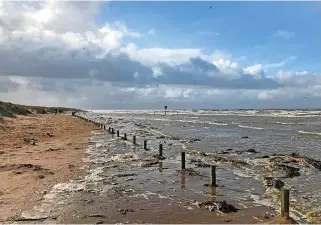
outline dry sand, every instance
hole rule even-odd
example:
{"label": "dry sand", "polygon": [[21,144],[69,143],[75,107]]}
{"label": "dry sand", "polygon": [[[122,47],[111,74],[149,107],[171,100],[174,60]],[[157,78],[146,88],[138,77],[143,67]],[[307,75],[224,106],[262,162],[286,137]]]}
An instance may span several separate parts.
{"label": "dry sand", "polygon": [[[5,118],[0,121],[0,178],[1,182],[0,189],[0,222],[5,222],[8,218],[18,214],[22,211],[29,209],[39,203],[44,193],[50,190],[52,186],[58,183],[65,182],[71,179],[76,178],[84,173],[82,159],[85,155],[85,149],[87,148],[90,136],[94,126],[80,119],[67,115],[33,115],[31,116],[19,116],[14,119]],[[35,145],[31,145],[30,138],[35,138]]]}

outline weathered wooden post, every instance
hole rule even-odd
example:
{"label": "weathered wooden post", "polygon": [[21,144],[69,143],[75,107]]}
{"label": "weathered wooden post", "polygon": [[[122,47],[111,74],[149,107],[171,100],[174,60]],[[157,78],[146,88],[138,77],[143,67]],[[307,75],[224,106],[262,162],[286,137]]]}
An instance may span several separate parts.
{"label": "weathered wooden post", "polygon": [[136,136],[134,134],[133,139],[133,144],[136,145]]}
{"label": "weathered wooden post", "polygon": [[163,145],[161,144],[159,144],[159,156],[162,156],[163,149]]}
{"label": "weathered wooden post", "polygon": [[185,152],[181,152],[181,169],[184,170],[185,170]]}
{"label": "weathered wooden post", "polygon": [[106,125],[104,123],[104,128],[102,129],[106,130]]}
{"label": "weathered wooden post", "polygon": [[144,140],[144,149],[147,150],[147,140]]}
{"label": "weathered wooden post", "polygon": [[281,217],[286,217],[284,218],[289,219],[289,190],[287,189],[283,189],[281,192]]}
{"label": "weathered wooden post", "polygon": [[114,129],[113,127],[112,130],[112,134],[115,134]]}
{"label": "weathered wooden post", "polygon": [[120,133],[119,134],[119,130],[117,130],[117,137],[119,137]]}
{"label": "weathered wooden post", "polygon": [[109,126],[108,131],[111,132],[111,128]]}
{"label": "weathered wooden post", "polygon": [[216,166],[212,166],[211,164],[210,169],[210,186],[212,187],[216,187]]}
{"label": "weathered wooden post", "polygon": [[127,135],[128,134],[124,133],[124,140],[127,140]]}

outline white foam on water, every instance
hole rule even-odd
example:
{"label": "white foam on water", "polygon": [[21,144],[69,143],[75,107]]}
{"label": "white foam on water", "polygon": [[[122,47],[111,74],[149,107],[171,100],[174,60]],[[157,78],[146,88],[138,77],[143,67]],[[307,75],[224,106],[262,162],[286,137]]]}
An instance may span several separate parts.
{"label": "white foam on water", "polygon": [[264,128],[257,127],[253,127],[244,125],[237,125],[242,128],[252,129],[259,130],[263,130]]}
{"label": "white foam on water", "polygon": [[125,153],[123,154],[117,154],[113,156],[111,156],[111,158],[107,161],[119,162],[123,162],[134,161],[138,159],[139,158],[137,154],[131,153]]}
{"label": "white foam on water", "polygon": [[316,132],[304,131],[300,131],[302,130],[298,131],[298,133],[303,134],[317,135],[321,135],[321,132]]}

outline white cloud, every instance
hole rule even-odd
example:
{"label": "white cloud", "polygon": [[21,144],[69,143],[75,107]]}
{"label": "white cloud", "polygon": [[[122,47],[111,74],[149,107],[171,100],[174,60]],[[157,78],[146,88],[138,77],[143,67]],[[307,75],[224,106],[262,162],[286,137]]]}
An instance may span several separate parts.
{"label": "white cloud", "polygon": [[263,77],[264,73],[264,69],[263,65],[259,64],[251,66],[250,66],[243,69],[244,73],[252,76],[256,79],[261,79]]}
{"label": "white cloud", "polygon": [[275,37],[282,37],[286,39],[294,37],[295,33],[293,32],[283,30],[279,30],[277,31],[272,35]]}

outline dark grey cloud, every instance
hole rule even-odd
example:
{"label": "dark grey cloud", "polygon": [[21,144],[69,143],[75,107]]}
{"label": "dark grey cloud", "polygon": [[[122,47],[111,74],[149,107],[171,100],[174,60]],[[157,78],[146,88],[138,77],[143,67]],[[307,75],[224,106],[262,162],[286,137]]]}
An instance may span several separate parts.
{"label": "dark grey cloud", "polygon": [[[100,81],[113,82],[127,86],[137,86],[152,84],[200,85],[225,89],[272,89],[280,86],[277,82],[269,78],[256,79],[252,76],[247,74],[242,74],[237,78],[230,79],[213,64],[206,61],[200,58],[192,58],[187,62],[179,65],[173,66],[163,63],[157,65],[162,70],[162,75],[157,77],[153,76],[152,68],[146,66],[139,62],[131,60],[128,56],[123,53],[110,52],[102,58],[98,59],[93,56],[95,52],[90,53],[88,49],[80,49],[83,53],[74,54],[74,50],[63,49],[52,46],[47,46],[39,48],[36,52],[22,49],[17,46],[10,48],[2,48],[0,51],[0,73],[6,75],[14,75],[18,74],[22,76],[53,78],[66,78],[79,79],[90,78]],[[54,89],[53,84],[45,84],[41,85],[49,91]]]}

